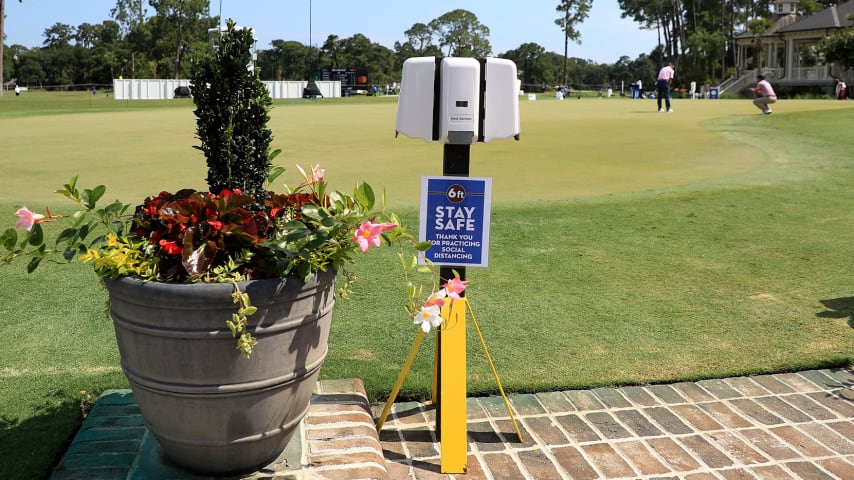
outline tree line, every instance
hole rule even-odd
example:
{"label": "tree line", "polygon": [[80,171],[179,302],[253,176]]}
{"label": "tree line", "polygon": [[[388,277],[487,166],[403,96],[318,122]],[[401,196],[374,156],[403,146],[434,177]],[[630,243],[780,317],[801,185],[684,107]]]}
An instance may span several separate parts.
{"label": "tree line", "polygon": [[[632,19],[642,28],[658,31],[659,45],[633,59],[625,55],[612,64],[602,64],[571,55],[569,42],[582,43],[578,27],[587,18],[593,0],[561,0],[554,10],[556,27],[566,33],[564,53],[548,52],[537,43],[522,43],[515,49],[495,54],[489,42],[489,30],[473,13],[463,9],[452,10],[425,23],[416,23],[403,33],[406,39],[388,48],[359,33],[345,39],[331,34],[318,47],[291,40],[273,40],[271,48],[258,50],[256,65],[263,80],[305,80],[325,69],[357,69],[372,84],[384,85],[398,81],[404,60],[416,56],[497,56],[515,61],[525,90],[535,91],[565,84],[571,87],[619,87],[621,83],[640,79],[651,84],[661,63],[672,62],[678,67],[677,87],[692,80],[713,83],[727,77],[733,69],[733,38],[755,19],[770,18],[773,0],[618,0],[623,17]],[[189,78],[191,59],[205,54],[211,47],[211,33],[221,25],[220,18],[210,15],[210,0],[117,0],[109,18],[98,24],[67,25],[59,22],[43,31],[44,43],[38,47],[12,45],[2,49],[4,83],[15,78],[19,84],[45,88],[74,86],[111,85],[114,78]],[[801,0],[798,6],[803,15],[825,8],[832,0]]]}

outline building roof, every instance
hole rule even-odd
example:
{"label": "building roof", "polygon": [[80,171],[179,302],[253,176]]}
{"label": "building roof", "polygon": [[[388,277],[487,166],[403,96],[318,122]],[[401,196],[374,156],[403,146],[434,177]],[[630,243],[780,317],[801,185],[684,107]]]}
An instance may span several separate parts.
{"label": "building roof", "polygon": [[[842,4],[829,7],[815,14],[804,17],[799,17],[794,14],[781,15],[776,18],[774,27],[762,36],[776,36],[781,33],[817,30],[836,29],[850,27],[854,27],[854,22],[846,18],[850,15],[854,13],[854,0],[850,0]],[[751,31],[745,31],[735,35],[735,39],[755,38]]]}
{"label": "building roof", "polygon": [[846,27],[854,27],[854,22],[848,19],[849,15],[854,14],[854,0],[850,0],[839,5],[829,7],[811,16],[803,17],[791,24],[777,30],[777,33],[797,32],[802,31],[847,28]]}

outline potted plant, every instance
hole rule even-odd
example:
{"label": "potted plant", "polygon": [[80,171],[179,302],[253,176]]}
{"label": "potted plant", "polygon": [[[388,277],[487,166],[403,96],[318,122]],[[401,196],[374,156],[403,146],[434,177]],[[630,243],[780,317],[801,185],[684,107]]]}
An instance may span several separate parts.
{"label": "potted plant", "polygon": [[[16,259],[28,259],[27,270],[33,272],[44,259],[58,255],[61,261],[81,260],[91,263],[106,285],[123,368],[147,424],[171,460],[189,470],[217,475],[253,471],[271,461],[283,450],[307,409],[320,367],[325,357],[337,279],[346,292],[351,276],[338,274],[356,255],[384,242],[407,240],[421,251],[430,246],[415,243],[393,213],[384,212],[369,184],[359,183],[350,194],[329,189],[320,166],[301,172],[300,185],[276,193],[267,188],[284,170],[272,165],[271,132],[266,126],[272,101],[250,64],[252,33],[229,22],[214,53],[194,64],[192,83],[198,137],[207,160],[209,193],[188,189],[154,195],[135,207],[117,201],[100,207],[106,188],[79,189],[76,176],[58,191],[80,207],[73,215],[61,216],[19,208],[17,229],[7,229],[0,238],[4,251],[0,264],[9,264]],[[408,309],[424,327],[439,325],[432,313],[442,293],[434,293],[422,308],[416,297],[421,291],[410,284]],[[52,247],[45,243],[44,225],[66,222]],[[408,260],[403,268],[416,268]]]}

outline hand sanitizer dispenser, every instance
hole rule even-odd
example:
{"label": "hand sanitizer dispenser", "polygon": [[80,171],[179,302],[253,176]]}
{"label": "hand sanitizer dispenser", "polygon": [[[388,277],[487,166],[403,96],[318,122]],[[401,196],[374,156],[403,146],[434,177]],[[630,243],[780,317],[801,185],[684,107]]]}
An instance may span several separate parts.
{"label": "hand sanitizer dispenser", "polygon": [[491,58],[481,59],[462,57],[439,58],[435,57],[418,57],[409,59],[404,63],[396,126],[397,132],[413,138],[452,144],[471,144],[478,141],[487,142],[496,139],[513,137],[518,140],[520,130],[518,96],[518,83],[515,64],[508,60]]}

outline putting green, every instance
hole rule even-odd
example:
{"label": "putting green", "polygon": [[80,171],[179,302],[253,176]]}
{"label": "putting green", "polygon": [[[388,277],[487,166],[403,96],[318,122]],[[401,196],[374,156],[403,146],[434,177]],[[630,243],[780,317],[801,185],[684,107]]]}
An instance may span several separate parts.
{"label": "putting green", "polygon": [[[653,100],[604,99],[590,98],[557,101],[548,97],[530,101],[521,98],[521,142],[506,140],[472,146],[471,176],[493,177],[495,203],[561,199],[663,188],[740,174],[762,165],[766,155],[752,147],[734,143],[703,127],[704,120],[733,115],[758,115],[755,107],[745,100],[673,100],[674,113],[658,113]],[[62,202],[51,192],[75,174],[80,174],[80,186],[109,185],[108,197],[136,203],[145,196],[186,187],[203,188],[206,169],[201,152],[191,147],[197,143],[191,103],[184,108],[157,108],[0,118],[0,167],[2,171],[0,199],[37,208]],[[293,166],[320,163],[335,188],[347,188],[360,178],[386,188],[391,206],[417,206],[421,175],[441,175],[442,145],[394,135],[396,103],[379,97],[376,102],[349,103],[338,101],[275,105],[269,125],[274,133],[273,147],[284,150],[275,162],[290,169],[286,181],[298,182]],[[784,100],[775,105],[775,115],[786,115],[795,111],[844,108],[846,102]],[[102,106],[116,100],[100,100]]]}

